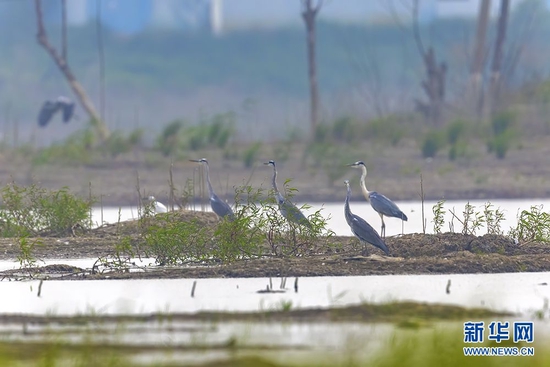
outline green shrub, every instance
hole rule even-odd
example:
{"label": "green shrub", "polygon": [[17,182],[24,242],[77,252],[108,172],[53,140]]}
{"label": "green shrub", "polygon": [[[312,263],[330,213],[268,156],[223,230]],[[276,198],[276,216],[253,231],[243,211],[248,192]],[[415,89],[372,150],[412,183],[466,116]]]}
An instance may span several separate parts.
{"label": "green shrub", "polygon": [[352,118],[348,117],[343,117],[338,119],[333,123],[332,130],[332,137],[339,142],[350,143],[354,141],[358,140],[359,137],[357,125]]}
{"label": "green shrub", "polygon": [[[140,219],[140,226],[144,234],[147,255],[155,258],[158,264],[180,264],[190,262],[221,262],[226,263],[241,259],[255,258],[269,254],[279,256],[298,256],[319,251],[324,244],[319,239],[330,237],[334,234],[326,229],[327,220],[322,217],[320,210],[308,217],[312,227],[298,226],[282,217],[272,195],[265,196],[263,190],[244,186],[236,189],[235,203],[245,202],[236,206],[234,220],[220,220],[215,226],[209,227],[198,221],[182,221],[176,212],[155,215],[147,214]],[[288,180],[284,185],[287,198],[291,198],[295,189],[288,187]]]}
{"label": "green shrub", "polygon": [[503,111],[493,117],[491,121],[491,125],[494,135],[499,135],[503,133],[512,128],[515,122],[517,116],[514,112],[510,111]]}
{"label": "green shrub", "polygon": [[461,140],[456,142],[450,147],[449,152],[449,158],[452,162],[458,158],[466,156],[468,146],[466,142]]}
{"label": "green shrub", "polygon": [[184,134],[187,139],[186,144],[186,148],[191,149],[189,150],[196,151],[202,149],[207,146],[208,142],[208,135],[210,131],[209,126],[197,125],[199,126],[193,126],[189,127],[185,130]]}
{"label": "green shrub", "polygon": [[[272,254],[278,256],[302,256],[308,254],[316,253],[320,250],[318,249],[328,245],[322,243],[321,238],[327,239],[333,236],[333,232],[327,229],[327,220],[321,215],[322,209],[306,217],[312,227],[297,224],[288,220],[281,215],[277,206],[273,195],[269,195],[269,197],[262,201],[261,217],[257,225],[262,227],[264,233],[266,233],[268,243]],[[289,186],[291,180],[286,180],[283,185],[284,189],[283,194],[287,200],[292,201],[297,189]],[[311,207],[305,203],[299,209],[303,211]],[[325,247],[323,251],[328,250]]]}
{"label": "green shrub", "polygon": [[503,133],[496,136],[489,142],[490,146],[489,151],[495,151],[496,157],[500,159],[504,159],[510,147],[512,140],[512,135],[508,133]]}
{"label": "green shrub", "polygon": [[454,145],[462,138],[464,137],[466,131],[467,125],[466,121],[462,120],[456,120],[454,121],[448,125],[447,130],[447,140],[449,144]]}
{"label": "green shrub", "polygon": [[208,245],[207,227],[195,220],[189,221],[183,221],[174,213],[167,213],[169,214],[156,215],[153,222],[151,219],[146,226],[145,233],[146,254],[155,258],[157,263],[161,265],[173,265],[180,264],[192,261],[202,261],[210,259],[210,251]]}
{"label": "green shrub", "polygon": [[303,159],[314,173],[319,170],[326,174],[328,180],[327,184],[331,186],[335,181],[343,176],[350,169],[345,165],[357,160],[356,156],[357,154],[353,148],[346,145],[342,146],[329,143],[312,143],[307,146]]}
{"label": "green shrub", "polygon": [[330,135],[331,131],[330,127],[324,124],[319,124],[316,128],[314,134],[314,142],[317,143],[324,143],[330,141]]}
{"label": "green shrub", "polygon": [[506,111],[498,114],[491,120],[492,135],[487,142],[488,153],[494,152],[498,159],[504,159],[513,142],[518,139],[518,135],[514,127],[516,116],[514,112]]}
{"label": "green shrub", "polygon": [[384,143],[388,143],[392,146],[396,146],[406,134],[406,129],[398,124],[398,119],[395,115],[386,117],[370,120],[366,126],[364,135],[366,139]]}
{"label": "green shrub", "polygon": [[52,191],[33,185],[26,187],[19,186],[11,182],[0,190],[0,194],[3,202],[0,213],[0,220],[2,224],[2,237],[23,236],[44,234],[53,235],[67,235],[73,233],[77,229],[88,229],[91,225],[90,211],[92,203],[74,196],[66,187],[56,191]]}
{"label": "green shrub", "polygon": [[209,125],[208,138],[208,143],[213,146],[217,147],[219,149],[224,149],[228,142],[235,132],[234,128],[236,120],[236,114],[233,112],[227,112],[225,113],[217,114],[212,117]]}
{"label": "green shrub", "polygon": [[240,259],[260,256],[266,251],[264,247],[266,236],[262,229],[264,226],[261,215],[262,209],[262,200],[263,192],[261,189],[257,190],[249,186],[236,188],[235,202],[240,203],[243,196],[246,198],[246,203],[235,208],[235,215],[234,220],[222,220],[216,227],[214,232],[213,257],[223,262],[229,262]]}
{"label": "green shrub", "polygon": [[518,216],[518,222],[516,226],[509,231],[509,236],[514,238],[521,243],[532,242],[550,242],[550,214],[543,211],[543,205],[531,206],[530,210],[523,210]]}
{"label": "green shrub", "polygon": [[120,155],[131,151],[132,147],[129,140],[123,136],[121,132],[116,131],[111,134],[109,138],[105,143],[104,152],[108,153],[113,159]]}
{"label": "green shrub", "polygon": [[444,139],[439,131],[429,131],[425,136],[422,143],[422,156],[425,158],[434,158],[439,150],[443,147],[444,143]]}
{"label": "green shrub", "polygon": [[262,146],[262,142],[257,142],[252,144],[244,151],[243,156],[243,162],[245,167],[247,168],[251,168],[254,164],[254,163],[257,159],[258,154]]}
{"label": "green shrub", "polygon": [[163,130],[157,139],[157,149],[161,152],[163,156],[167,157],[175,154],[177,150],[181,144],[180,132],[184,125],[183,121],[179,120],[174,120],[167,125]]}
{"label": "green shrub", "polygon": [[76,165],[90,163],[93,158],[93,148],[96,142],[96,138],[94,132],[88,129],[73,134],[66,138],[64,142],[52,145],[43,149],[37,151],[32,160],[32,165],[55,164],[67,165],[72,164]]}

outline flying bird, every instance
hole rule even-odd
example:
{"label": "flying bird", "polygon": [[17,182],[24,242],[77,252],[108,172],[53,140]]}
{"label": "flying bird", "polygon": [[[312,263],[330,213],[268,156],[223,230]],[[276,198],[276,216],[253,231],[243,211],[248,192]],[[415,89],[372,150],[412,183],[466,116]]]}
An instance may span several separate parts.
{"label": "flying bird", "polygon": [[273,187],[281,215],[288,220],[294,223],[305,226],[311,229],[313,227],[309,221],[296,205],[291,202],[282,196],[277,187],[276,181],[277,173],[275,161],[271,160],[263,164],[266,165],[271,165],[273,169],[272,185]]}
{"label": "flying bird", "polygon": [[209,192],[211,208],[219,217],[226,218],[230,220],[234,220],[235,216],[234,212],[228,204],[217,196],[213,190],[210,180],[209,175],[209,167],[208,162],[206,158],[202,158],[198,160],[189,160],[192,162],[196,162],[202,164],[205,168],[208,188]]}
{"label": "flying bird", "polygon": [[74,114],[75,103],[68,98],[63,96],[59,96],[55,101],[45,101],[39,113],[38,120],[38,125],[41,127],[45,127],[56,113],[61,110],[62,112],[62,118],[64,123],[68,123]]}
{"label": "flying bird", "polygon": [[160,202],[156,200],[157,199],[153,196],[150,196],[142,198],[142,201],[148,206],[149,206],[154,209],[155,213],[165,213],[168,211],[166,206]]}
{"label": "flying bird", "polygon": [[347,222],[350,227],[353,234],[363,243],[369,243],[385,252],[386,255],[389,255],[389,250],[385,243],[371,225],[367,223],[364,219],[352,213],[350,209],[349,202],[351,195],[351,191],[348,179],[344,182],[347,188],[347,195],[345,200],[344,211],[345,217]]}
{"label": "flying bird", "polygon": [[367,169],[363,161],[357,161],[357,162],[347,165],[356,168],[360,168],[362,171],[360,182],[362,192],[366,200],[369,201],[373,209],[380,215],[382,223],[381,232],[382,237],[385,237],[385,227],[384,216],[398,218],[404,221],[408,220],[407,216],[399,209],[397,205],[385,196],[375,191],[368,191],[366,184]]}

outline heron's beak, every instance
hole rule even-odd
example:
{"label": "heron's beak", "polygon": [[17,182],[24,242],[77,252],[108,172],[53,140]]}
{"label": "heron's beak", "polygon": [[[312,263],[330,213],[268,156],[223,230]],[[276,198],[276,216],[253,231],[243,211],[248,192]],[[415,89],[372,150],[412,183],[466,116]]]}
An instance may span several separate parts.
{"label": "heron's beak", "polygon": [[200,160],[191,159],[188,161],[193,162],[200,163]]}
{"label": "heron's beak", "polygon": [[144,197],[140,200],[147,201],[150,199],[148,197]]}
{"label": "heron's beak", "polygon": [[265,162],[262,164],[266,165],[270,165],[270,163],[269,162]]}
{"label": "heron's beak", "polygon": [[353,167],[357,165],[354,163],[352,164],[348,164],[345,166]]}

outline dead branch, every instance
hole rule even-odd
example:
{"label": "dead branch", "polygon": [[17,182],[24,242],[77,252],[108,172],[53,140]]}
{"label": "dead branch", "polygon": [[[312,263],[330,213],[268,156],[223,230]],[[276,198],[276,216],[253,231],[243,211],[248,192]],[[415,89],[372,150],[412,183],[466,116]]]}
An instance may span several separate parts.
{"label": "dead branch", "polygon": [[318,123],[319,97],[316,64],[316,33],[315,20],[317,15],[323,4],[323,0],[318,0],[316,6],[313,7],[312,0],[301,0],[302,8],[302,17],[306,25],[308,73],[310,88],[310,122],[311,136],[313,139]]}
{"label": "dead branch", "polygon": [[447,64],[444,62],[437,63],[434,49],[431,46],[426,50],[422,42],[418,21],[418,12],[419,0],[413,0],[412,9],[412,14],[413,36],[419,52],[422,58],[426,72],[426,79],[422,81],[422,87],[429,101],[425,102],[415,98],[416,110],[423,114],[432,124],[437,125],[441,122],[445,96],[446,82]]}
{"label": "dead branch", "polygon": [[41,0],[35,0],[35,8],[37,20],[37,26],[38,30],[37,37],[38,42],[48,53],[56,64],[67,80],[74,93],[76,94],[81,104],[88,114],[91,120],[92,125],[95,127],[101,140],[104,141],[108,139],[110,135],[110,131],[98,114],[91,100],[88,96],[85,91],[72,72],[67,62],[66,58],[59,54],[57,51],[49,41],[47,36],[43,21],[43,14],[41,4]]}

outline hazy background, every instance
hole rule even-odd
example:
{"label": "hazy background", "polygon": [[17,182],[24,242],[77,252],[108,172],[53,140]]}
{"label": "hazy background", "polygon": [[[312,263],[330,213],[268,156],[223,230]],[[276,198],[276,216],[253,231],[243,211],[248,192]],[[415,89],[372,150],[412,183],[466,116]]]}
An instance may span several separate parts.
{"label": "hazy background", "polygon": [[[193,125],[202,117],[229,111],[237,113],[237,140],[250,141],[283,138],[292,131],[306,132],[308,128],[308,91],[305,32],[299,0],[68,0],[68,57],[70,66],[98,107],[99,101],[98,25],[105,48],[106,121],[111,130],[143,129],[151,136],[156,135],[171,120],[182,119]],[[420,84],[425,72],[411,32],[411,0],[333,0],[325,1],[318,18],[317,56],[321,101],[321,120],[330,121],[343,115],[366,118],[413,110],[415,98],[424,98]],[[75,98],[57,67],[36,41],[36,17],[33,0],[0,0],[0,132],[6,141],[12,143],[30,142],[39,146],[62,140],[85,125],[87,117],[81,108],[77,107],[81,120],[63,126],[57,119],[46,129],[37,129],[36,118],[43,101],[63,94]],[[421,0],[419,15],[422,37],[426,43],[434,46],[438,57],[448,63],[447,100],[452,102],[463,97],[470,65],[478,7],[478,0]],[[550,63],[548,41],[550,34],[549,1],[513,0],[506,45],[522,49],[521,58],[506,80],[508,88],[522,88],[530,83],[547,79]],[[61,0],[42,0],[49,39],[58,47],[60,42]],[[488,41],[492,45],[500,1],[493,1]],[[534,4],[542,8],[535,13],[525,10]],[[98,9],[101,13],[101,24],[97,23]]]}

